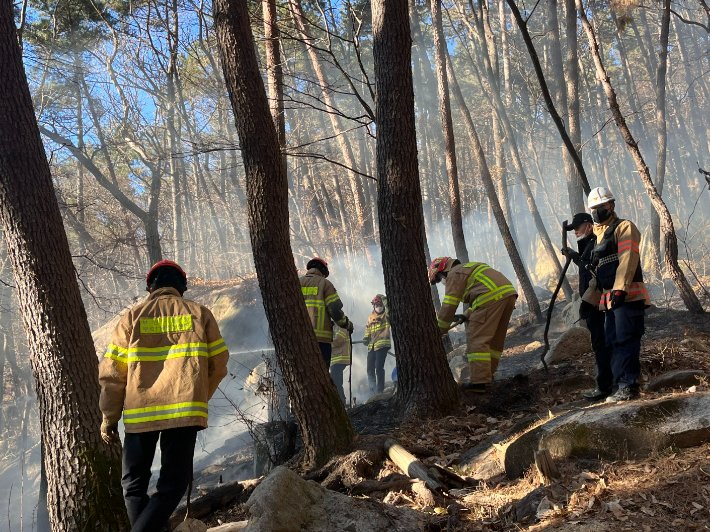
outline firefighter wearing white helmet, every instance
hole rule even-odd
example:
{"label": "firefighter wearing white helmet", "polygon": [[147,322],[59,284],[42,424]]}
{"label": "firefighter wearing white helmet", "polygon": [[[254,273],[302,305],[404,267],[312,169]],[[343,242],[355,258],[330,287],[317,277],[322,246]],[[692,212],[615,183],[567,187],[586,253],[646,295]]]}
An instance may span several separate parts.
{"label": "firefighter wearing white helmet", "polygon": [[612,375],[609,388],[595,390],[587,394],[588,398],[600,399],[607,395],[606,402],[616,402],[632,399],[638,395],[640,368],[640,352],[641,338],[644,333],[644,309],[651,304],[644,284],[640,261],[639,247],[641,236],[639,230],[633,222],[619,218],[615,212],[615,199],[611,191],[603,187],[593,188],[588,198],[588,204],[594,223],[595,245],[591,255],[591,267],[595,275],[582,299],[588,303],[598,305],[599,310],[605,312],[605,324],[604,328],[607,345],[611,346],[609,360],[597,360],[597,371]]}

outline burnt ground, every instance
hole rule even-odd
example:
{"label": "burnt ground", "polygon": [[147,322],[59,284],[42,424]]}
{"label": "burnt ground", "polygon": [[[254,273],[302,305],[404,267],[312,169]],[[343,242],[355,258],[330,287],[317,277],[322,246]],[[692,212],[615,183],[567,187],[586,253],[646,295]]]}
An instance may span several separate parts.
{"label": "burnt ground", "polygon": [[[460,506],[460,525],[452,530],[476,531],[509,530],[552,531],[651,531],[710,530],[710,444],[681,450],[670,449],[644,461],[560,460],[557,464],[563,476],[557,486],[557,508],[539,521],[513,523],[509,517],[513,503],[538,486],[539,480],[532,472],[522,479],[508,481],[503,474],[481,483],[466,497],[438,499],[443,507],[455,500]],[[306,476],[332,489],[350,493],[357,481],[376,480],[402,472],[381,453],[369,448],[381,444],[386,436],[394,437],[428,465],[435,463],[456,470],[462,454],[473,447],[489,441],[500,441],[525,420],[535,417],[541,420],[564,411],[586,405],[580,392],[593,387],[593,352],[550,366],[549,373],[538,366],[542,349],[524,352],[538,326],[515,327],[506,340],[506,348],[495,380],[486,395],[464,394],[461,415],[426,421],[401,422],[394,401],[375,401],[349,411],[354,427],[361,436],[357,446],[368,467],[346,471],[345,463],[363,463],[351,455],[334,459],[327,467]],[[683,369],[703,370],[710,375],[710,353],[693,348],[710,344],[710,318],[693,316],[685,311],[652,308],[647,317],[641,356],[643,384],[668,371]],[[432,512],[410,489],[400,488],[393,490],[367,493],[369,497],[427,512]],[[217,512],[204,521],[210,526],[246,518],[242,502]],[[429,530],[446,530],[446,523],[433,512]],[[643,392],[642,397],[651,398],[660,394]],[[707,388],[707,383],[700,383],[699,391]]]}

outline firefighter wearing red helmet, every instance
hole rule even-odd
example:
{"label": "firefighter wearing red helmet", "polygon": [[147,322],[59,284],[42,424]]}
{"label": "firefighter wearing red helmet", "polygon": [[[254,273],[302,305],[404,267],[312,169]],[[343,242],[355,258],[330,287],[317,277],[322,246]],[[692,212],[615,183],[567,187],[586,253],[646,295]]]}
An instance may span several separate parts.
{"label": "firefighter wearing red helmet", "polygon": [[[101,431],[105,442],[118,437],[118,422],[123,416],[124,427],[122,486],[130,523],[134,532],[162,530],[184,494],[191,479],[194,448],[198,431],[207,428],[208,402],[227,373],[228,352],[217,323],[209,309],[182,297],[187,288],[187,275],[177,263],[165,259],[153,266],[146,277],[148,299],[125,312],[114,330],[104,357],[99,366],[99,379],[101,387],[100,406],[103,416]],[[161,450],[161,469],[156,492],[151,497],[147,494],[154,454],[159,439]]]}
{"label": "firefighter wearing red helmet", "polygon": [[315,257],[306,264],[307,272],[299,280],[309,316],[327,369],[330,369],[333,337],[333,321],[339,326],[347,330],[350,335],[353,331],[353,325],[343,311],[343,305],[335,288],[331,282],[327,280],[329,273],[328,264],[320,257]]}
{"label": "firefighter wearing red helmet", "polygon": [[[429,279],[432,285],[442,282],[445,286],[445,296],[438,314],[438,325],[442,334],[447,334],[453,320],[466,321],[467,356],[470,368],[470,382],[461,385],[464,390],[480,393],[484,393],[497,369],[503,349],[509,320],[515,307],[517,292],[508,279],[502,274],[484,263],[474,262],[463,264],[457,259],[449,257],[438,257],[429,266]],[[460,303],[466,307],[464,314],[455,314]]]}

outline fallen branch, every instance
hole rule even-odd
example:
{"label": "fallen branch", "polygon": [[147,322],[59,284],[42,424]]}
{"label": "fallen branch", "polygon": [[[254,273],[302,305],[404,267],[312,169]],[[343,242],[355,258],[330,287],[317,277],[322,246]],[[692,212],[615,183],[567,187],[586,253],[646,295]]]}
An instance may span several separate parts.
{"label": "fallen branch", "polygon": [[[190,506],[190,518],[198,519],[214,511],[225,507],[232,502],[246,489],[242,483],[236,481],[232,481],[221,485],[216,489],[205,495],[192,500]],[[187,509],[187,505],[181,505],[173,513],[169,520],[169,526],[171,531],[185,519]]]}
{"label": "fallen branch", "polygon": [[373,480],[365,480],[353,486],[350,491],[352,495],[361,495],[377,491],[388,491],[406,486],[414,484],[418,480],[408,479],[401,479],[401,480],[390,482],[385,482]]}
{"label": "fallen branch", "polygon": [[431,490],[440,490],[444,488],[444,485],[434,478],[425,465],[409,452],[396,440],[392,438],[388,438],[384,444],[384,448],[391,460],[407,475],[411,478],[415,478],[424,481]]}

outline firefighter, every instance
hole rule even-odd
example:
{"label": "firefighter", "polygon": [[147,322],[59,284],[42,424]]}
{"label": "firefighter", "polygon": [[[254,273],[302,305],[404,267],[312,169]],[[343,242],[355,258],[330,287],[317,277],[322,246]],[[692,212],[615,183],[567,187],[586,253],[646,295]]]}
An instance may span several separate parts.
{"label": "firefighter", "polygon": [[[207,308],[182,297],[187,288],[187,275],[175,262],[164,260],[154,265],[146,277],[148,298],[125,313],[114,330],[105,355],[99,366],[99,378],[101,387],[100,406],[103,416],[101,428],[102,438],[108,442],[117,437],[117,424],[122,415],[125,428],[122,463],[122,484],[125,503],[133,532],[153,532],[163,528],[185,492],[191,479],[194,449],[198,431],[208,427],[208,402],[227,373],[228,352],[215,319]],[[161,452],[161,467],[155,493],[148,497],[151,468],[158,439]]]}
{"label": "firefighter", "polygon": [[349,331],[336,325],[334,328],[333,337],[331,362],[330,369],[330,374],[343,403],[347,404],[343,386],[343,376],[345,368],[351,365],[352,361],[352,348]]}
{"label": "firefighter", "polygon": [[[515,306],[517,295],[515,288],[505,276],[484,263],[474,262],[463,264],[457,259],[449,257],[438,257],[429,266],[429,279],[432,285],[441,282],[445,284],[445,296],[438,314],[438,325],[442,335],[448,334],[452,321],[466,322],[467,356],[470,367],[470,382],[461,385],[464,390],[484,394],[497,369],[503,349],[509,321]],[[460,303],[464,303],[467,308],[464,314],[455,314]]]}
{"label": "firefighter", "polygon": [[373,311],[369,317],[366,327],[363,342],[368,347],[367,366],[368,382],[371,393],[382,393],[385,385],[385,374],[384,367],[388,351],[391,347],[390,330],[386,296],[378,293],[371,302],[373,307]]}
{"label": "firefighter", "polygon": [[322,259],[315,257],[306,264],[307,273],[300,278],[301,289],[326,368],[330,368],[333,337],[333,322],[345,329],[352,335],[353,325],[343,311],[343,305],[332,283],[328,281],[329,271],[327,263]]}
{"label": "firefighter", "polygon": [[620,219],[615,212],[615,199],[612,193],[604,187],[593,188],[588,197],[588,205],[593,219],[596,242],[591,257],[591,265],[595,275],[583,297],[584,301],[597,306],[605,315],[605,340],[612,350],[609,365],[603,370],[612,372],[612,383],[609,389],[598,391],[610,394],[605,401],[611,403],[628,400],[639,396],[640,354],[641,338],[645,331],[644,326],[645,307],[650,306],[649,296],[644,284],[640,261],[639,247],[641,235],[637,227],[631,221]]}
{"label": "firefighter", "polygon": [[[604,313],[599,310],[597,305],[581,300],[579,311],[580,318],[584,319],[591,336],[591,341],[595,356],[595,373],[596,389],[582,393],[584,398],[590,401],[605,399],[611,392],[613,377],[610,364],[612,353],[611,346],[606,343],[604,328],[605,320]],[[592,273],[587,266],[591,261],[592,253],[596,243],[596,239],[593,229],[594,224],[592,216],[588,213],[576,213],[573,218],[572,223],[568,226],[568,230],[573,230],[577,241],[578,252],[569,253],[571,249],[567,247],[567,253],[579,268],[579,291],[580,297],[584,295],[593,279]]]}

